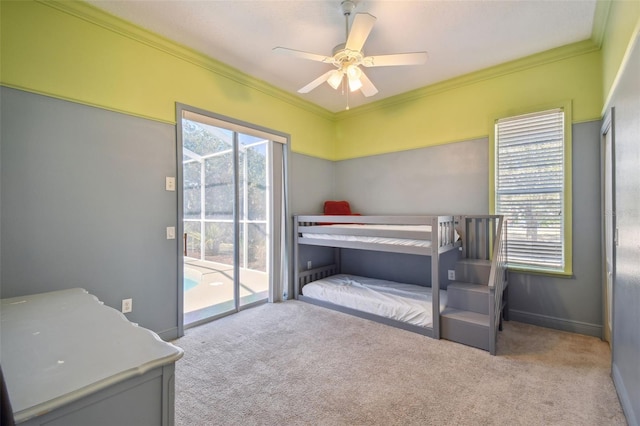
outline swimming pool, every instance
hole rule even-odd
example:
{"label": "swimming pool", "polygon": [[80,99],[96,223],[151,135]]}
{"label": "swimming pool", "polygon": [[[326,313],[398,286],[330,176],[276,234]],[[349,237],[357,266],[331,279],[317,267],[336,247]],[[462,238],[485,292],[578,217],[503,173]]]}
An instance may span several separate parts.
{"label": "swimming pool", "polygon": [[185,266],[184,271],[184,293],[192,289],[201,283],[202,274],[199,270]]}
{"label": "swimming pool", "polygon": [[185,292],[195,287],[199,284],[199,281],[197,281],[193,279],[185,277],[184,280],[184,290]]}

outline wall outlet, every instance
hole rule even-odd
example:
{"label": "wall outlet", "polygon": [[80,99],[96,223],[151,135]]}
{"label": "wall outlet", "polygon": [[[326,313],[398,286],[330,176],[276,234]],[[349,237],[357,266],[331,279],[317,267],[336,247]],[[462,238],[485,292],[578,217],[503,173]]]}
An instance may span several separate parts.
{"label": "wall outlet", "polygon": [[121,307],[122,313],[128,313],[132,312],[132,299],[130,298],[128,299],[123,299],[122,302],[122,309]]}
{"label": "wall outlet", "polygon": [[455,270],[448,270],[448,279],[451,280],[455,280]]}
{"label": "wall outlet", "polygon": [[307,268],[308,270],[312,269],[312,261],[309,260],[307,263]]}

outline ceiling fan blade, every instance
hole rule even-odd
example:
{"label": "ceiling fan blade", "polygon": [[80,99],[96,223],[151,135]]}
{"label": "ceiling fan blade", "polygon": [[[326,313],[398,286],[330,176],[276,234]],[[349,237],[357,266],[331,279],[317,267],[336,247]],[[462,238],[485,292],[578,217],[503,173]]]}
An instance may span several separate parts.
{"label": "ceiling fan blade", "polygon": [[328,80],[331,75],[335,70],[330,70],[324,74],[314,80],[305,86],[298,90],[298,93],[307,93],[314,89],[323,83]]}
{"label": "ceiling fan blade", "polygon": [[363,93],[365,97],[369,97],[374,95],[378,93],[378,90],[364,72],[363,72],[360,77],[360,81],[362,82],[362,86],[360,89],[362,93]]}
{"label": "ceiling fan blade", "polygon": [[324,55],[316,54],[297,50],[281,47],[276,47],[271,50],[276,53],[283,54],[300,58],[314,61],[330,63],[332,62],[332,57],[328,57]]}
{"label": "ceiling fan blade", "polygon": [[361,51],[363,46],[371,31],[376,20],[376,17],[367,13],[359,13],[355,15],[345,46],[346,49],[357,51]]}
{"label": "ceiling fan blade", "polygon": [[364,57],[362,64],[366,67],[398,66],[409,65],[417,65],[424,64],[428,57],[427,52],[416,52],[412,53],[407,53],[383,55]]}

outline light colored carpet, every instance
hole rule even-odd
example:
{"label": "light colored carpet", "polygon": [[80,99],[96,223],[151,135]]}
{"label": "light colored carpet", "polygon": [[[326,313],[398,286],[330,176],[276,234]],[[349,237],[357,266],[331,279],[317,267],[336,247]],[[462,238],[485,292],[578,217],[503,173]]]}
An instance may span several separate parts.
{"label": "light colored carpet", "polygon": [[176,425],[195,425],[626,425],[610,375],[610,353],[608,345],[598,339],[507,321],[499,339],[497,356],[490,356],[487,352],[444,340],[437,340],[297,301],[263,305],[186,331],[186,335],[173,343],[185,349],[185,355],[176,365]]}

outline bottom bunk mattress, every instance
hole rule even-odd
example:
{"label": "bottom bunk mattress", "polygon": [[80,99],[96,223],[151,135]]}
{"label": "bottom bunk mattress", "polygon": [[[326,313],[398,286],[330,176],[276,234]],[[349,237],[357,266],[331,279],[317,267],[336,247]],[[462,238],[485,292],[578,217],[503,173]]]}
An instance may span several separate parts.
{"label": "bottom bunk mattress", "polygon": [[[338,274],[306,284],[301,291],[303,295],[314,299],[404,322],[422,327],[432,327],[432,297],[431,288],[415,285],[344,274]],[[442,312],[447,302],[447,294],[446,290],[440,290],[440,311]]]}

